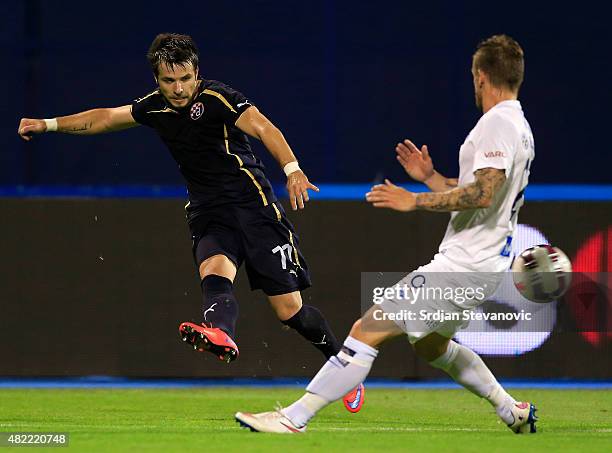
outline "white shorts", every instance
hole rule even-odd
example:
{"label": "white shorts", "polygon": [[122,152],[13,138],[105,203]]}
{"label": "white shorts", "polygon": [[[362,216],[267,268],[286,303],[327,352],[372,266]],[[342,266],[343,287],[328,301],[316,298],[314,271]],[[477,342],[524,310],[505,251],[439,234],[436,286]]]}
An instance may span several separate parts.
{"label": "white shorts", "polygon": [[[379,305],[386,314],[386,318],[394,321],[408,336],[410,343],[413,344],[431,333],[437,333],[451,339],[458,330],[466,327],[469,323],[469,311],[486,301],[495,291],[503,279],[504,273],[471,272],[459,267],[442,254],[436,254],[431,262],[410,273],[396,284],[408,290],[401,299],[386,299]],[[374,319],[380,319],[380,313]]]}

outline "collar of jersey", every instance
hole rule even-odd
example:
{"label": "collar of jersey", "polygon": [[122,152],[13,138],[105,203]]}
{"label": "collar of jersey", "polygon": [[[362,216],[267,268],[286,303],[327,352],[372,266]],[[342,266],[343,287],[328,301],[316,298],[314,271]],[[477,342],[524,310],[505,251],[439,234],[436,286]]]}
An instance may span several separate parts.
{"label": "collar of jersey", "polygon": [[520,101],[516,100],[505,100],[498,103],[489,110],[492,110],[498,108],[508,107],[522,109],[522,107]]}

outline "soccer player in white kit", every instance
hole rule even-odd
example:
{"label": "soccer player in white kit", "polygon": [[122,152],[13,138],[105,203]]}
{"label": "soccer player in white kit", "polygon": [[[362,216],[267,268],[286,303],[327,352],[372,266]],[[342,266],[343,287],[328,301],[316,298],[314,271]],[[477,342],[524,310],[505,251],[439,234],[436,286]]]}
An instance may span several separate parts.
{"label": "soccer player in white kit", "polygon": [[[397,159],[412,178],[426,184],[431,192],[415,194],[388,182],[373,187],[365,198],[375,207],[407,212],[420,209],[451,212],[451,219],[438,252],[430,263],[421,267],[401,281],[409,283],[418,275],[419,281],[438,286],[456,286],[461,281],[473,277],[455,278],[449,275],[484,276],[490,291],[494,291],[503,274],[511,265],[510,246],[534,154],[533,136],[517,99],[524,72],[523,50],[516,41],[505,35],[497,35],[480,42],[472,58],[472,71],[477,107],[483,111],[482,116],[461,147],[459,152],[460,174],[458,179],[447,178],[435,171],[426,145],[419,150],[409,139],[397,145]],[[339,353],[329,359],[307,387],[305,395],[285,409],[257,414],[238,412],[235,418],[243,425],[260,432],[295,433],[305,431],[307,423],[318,411],[344,395],[365,380],[377,355],[380,344],[394,337],[407,335],[416,353],[435,367],[443,370],[466,389],[490,402],[501,419],[515,433],[535,433],[535,406],[529,402],[518,402],[504,390],[479,356],[468,348],[451,340],[461,323],[449,321],[434,322],[382,320],[373,313],[381,307],[374,306],[355,322]],[[474,308],[485,299],[473,298],[462,303],[452,300],[391,300],[383,303],[382,308],[387,312],[408,308],[417,311],[421,308],[430,310],[441,308],[448,312]]]}

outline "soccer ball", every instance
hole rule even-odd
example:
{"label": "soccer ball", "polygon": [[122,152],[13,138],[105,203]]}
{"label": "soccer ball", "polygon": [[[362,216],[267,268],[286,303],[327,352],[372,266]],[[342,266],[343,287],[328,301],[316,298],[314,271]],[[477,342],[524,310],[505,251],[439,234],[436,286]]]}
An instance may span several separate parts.
{"label": "soccer ball", "polygon": [[531,301],[539,303],[546,303],[559,298],[567,291],[570,285],[572,267],[570,261],[563,251],[556,247],[549,245],[537,245],[524,251],[516,257],[512,265],[513,279],[515,286],[522,296]]}

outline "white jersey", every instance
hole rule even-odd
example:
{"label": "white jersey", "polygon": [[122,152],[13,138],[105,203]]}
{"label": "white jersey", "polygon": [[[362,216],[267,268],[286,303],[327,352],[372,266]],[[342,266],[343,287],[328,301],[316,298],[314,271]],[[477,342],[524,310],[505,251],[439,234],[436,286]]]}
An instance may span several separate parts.
{"label": "white jersey", "polygon": [[475,271],[498,272],[507,270],[511,262],[510,247],[513,232],[517,222],[518,212],[523,203],[524,190],[527,186],[531,163],[535,156],[533,136],[529,124],[525,118],[519,101],[511,100],[498,103],[482,116],[461,147],[459,155],[460,172],[458,185],[463,186],[472,183],[475,179],[474,172],[479,169],[488,168],[504,169],[506,178],[505,183],[496,193],[490,207],[486,208],[452,212],[445,236],[438,250],[461,269]]}

